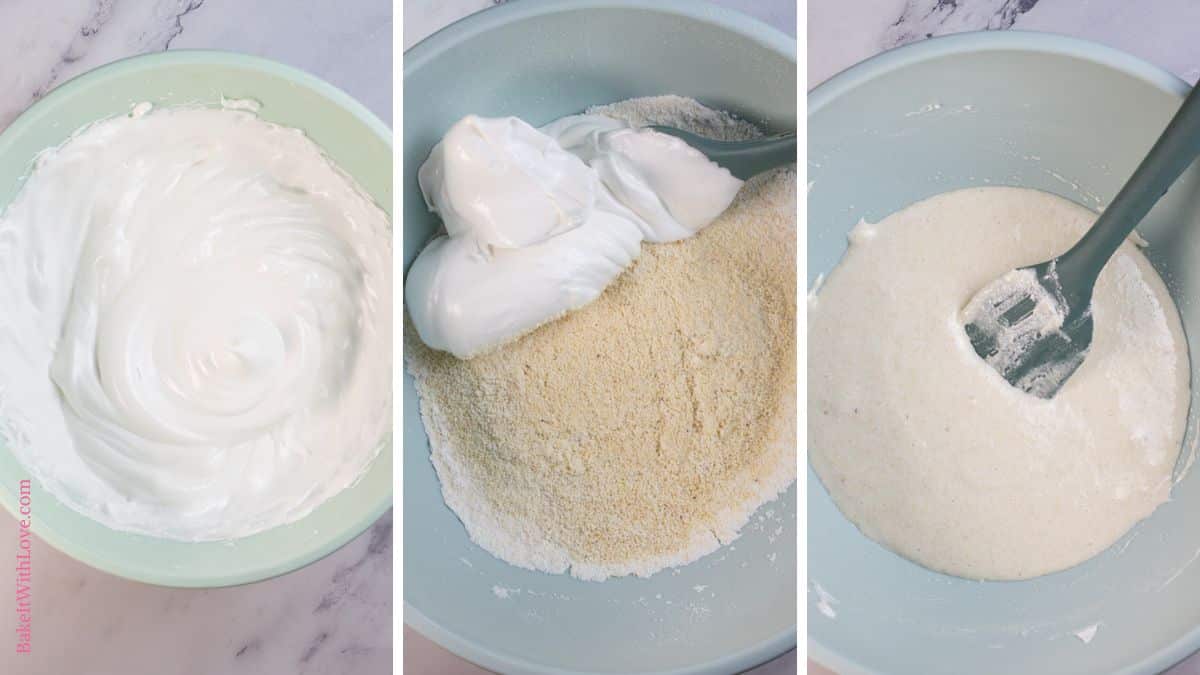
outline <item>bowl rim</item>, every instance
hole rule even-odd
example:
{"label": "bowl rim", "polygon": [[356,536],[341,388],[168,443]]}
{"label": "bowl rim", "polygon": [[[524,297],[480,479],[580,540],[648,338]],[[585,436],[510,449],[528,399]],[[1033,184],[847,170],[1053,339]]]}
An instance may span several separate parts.
{"label": "bowl rim", "polygon": [[[1185,81],[1164,69],[1123,51],[1088,40],[1056,34],[1030,31],[1006,30],[1002,31],[977,31],[929,38],[879,53],[836,74],[810,90],[808,98],[808,114],[810,118],[839,97],[866,83],[905,67],[946,56],[991,51],[1016,51],[1069,57],[1101,65],[1141,81],[1182,100],[1193,89]],[[1113,671],[1114,675],[1127,675],[1163,672],[1200,649],[1200,626],[1196,626],[1161,649],[1138,662]],[[809,658],[844,675],[875,673],[852,658],[822,644],[809,634],[807,641]]]}
{"label": "bowl rim", "polygon": [[[165,66],[196,65],[234,66],[281,78],[316,92],[350,113],[392,150],[392,130],[375,114],[343,90],[303,70],[266,58],[224,50],[208,49],[176,49],[121,58],[82,73],[60,84],[20,113],[0,134],[0,152],[43,116],[50,113],[77,90],[116,75]],[[203,576],[182,576],[167,570],[151,570],[120,561],[92,560],[87,547],[82,547],[56,530],[47,528],[34,518],[29,529],[41,540],[65,555],[87,566],[118,577],[147,584],[175,588],[215,588],[242,585],[270,579],[302,568],[331,554],[368,529],[392,506],[394,490],[387,490],[363,514],[330,538],[294,557],[256,565],[235,573],[211,572]],[[14,518],[19,519],[17,497],[10,488],[0,488],[0,503]],[[389,438],[381,448],[381,452],[394,443]],[[382,460],[377,456],[370,466]]]}
{"label": "bowl rim", "polygon": [[[521,2],[500,4],[466,16],[433,33],[404,52],[403,75],[405,79],[442,53],[483,33],[509,24],[544,15],[592,9],[631,9],[649,11],[697,20],[746,38],[795,63],[797,51],[796,39],[749,15],[712,4],[705,0],[523,0]],[[481,666],[500,672],[516,672],[534,675],[592,675],[592,671],[565,670],[531,662],[519,656],[495,651],[474,643],[434,620],[412,605],[405,599],[403,621],[422,635],[455,654]],[[746,670],[770,661],[797,646],[797,627],[794,622],[790,627],[755,644],[712,661],[664,671],[643,671],[645,675],[722,675]]]}
{"label": "bowl rim", "polygon": [[480,34],[510,23],[544,15],[580,10],[603,9],[635,9],[685,17],[702,21],[733,31],[795,62],[797,43],[794,38],[752,16],[730,9],[712,4],[709,0],[615,0],[525,0],[519,3],[503,3],[481,10],[457,20],[431,34],[404,52],[403,74],[405,78],[451,47],[466,41]]}

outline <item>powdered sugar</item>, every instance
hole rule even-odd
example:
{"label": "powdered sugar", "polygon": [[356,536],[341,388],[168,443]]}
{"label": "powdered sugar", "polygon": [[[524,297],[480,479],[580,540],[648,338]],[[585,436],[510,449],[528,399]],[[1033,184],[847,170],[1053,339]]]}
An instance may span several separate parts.
{"label": "powdered sugar", "polygon": [[674,95],[635,98],[620,102],[588,108],[588,114],[600,114],[623,120],[635,126],[664,125],[690,131],[709,138],[728,141],[745,140],[762,136],[763,132],[752,123],[738,118],[727,112],[711,109],[692,99]]}

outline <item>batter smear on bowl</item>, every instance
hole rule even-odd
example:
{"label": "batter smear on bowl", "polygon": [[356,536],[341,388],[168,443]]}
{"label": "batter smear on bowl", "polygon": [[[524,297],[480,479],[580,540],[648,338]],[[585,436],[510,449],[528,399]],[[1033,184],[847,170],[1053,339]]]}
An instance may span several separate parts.
{"label": "batter smear on bowl", "polygon": [[[406,322],[406,359],[420,395],[422,415],[446,503],[456,512],[475,542],[508,563],[593,580],[628,574],[649,575],[666,567],[688,563],[734,539],[753,511],[795,480],[795,171],[789,168],[758,176],[745,185],[724,213],[693,235],[671,243],[646,243],[635,260],[591,302],[514,340],[467,360],[425,346],[411,322]],[[622,103],[599,111],[616,119],[646,121],[638,115],[701,132],[707,123],[736,138],[757,133],[732,118],[676,97]],[[689,115],[705,121],[688,124]]]}

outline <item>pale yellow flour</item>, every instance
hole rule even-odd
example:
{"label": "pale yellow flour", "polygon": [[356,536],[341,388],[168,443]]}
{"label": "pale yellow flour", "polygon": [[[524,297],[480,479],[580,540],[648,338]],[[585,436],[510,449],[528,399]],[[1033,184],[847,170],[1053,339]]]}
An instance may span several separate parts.
{"label": "pale yellow flour", "polygon": [[464,522],[472,539],[497,556],[516,565],[591,579],[634,573],[644,576],[670,565],[685,564],[731,540],[753,511],[795,481],[796,173],[790,168],[763,175],[748,183],[729,210],[696,237],[676,243],[644,246],[642,255],[598,300],[491,353],[466,361],[426,348],[406,325],[406,361],[416,380],[424,422],[446,502]]}

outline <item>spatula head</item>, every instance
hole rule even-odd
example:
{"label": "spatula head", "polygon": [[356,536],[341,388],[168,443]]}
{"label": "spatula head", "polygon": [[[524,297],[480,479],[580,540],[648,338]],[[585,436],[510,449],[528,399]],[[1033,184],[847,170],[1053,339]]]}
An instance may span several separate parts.
{"label": "spatula head", "polygon": [[1018,269],[990,283],[977,293],[961,312],[966,333],[976,353],[1015,387],[1041,398],[1051,399],[1082,363],[1091,344],[1093,331],[1090,297],[1072,307],[1065,300],[1052,263]]}

